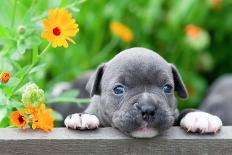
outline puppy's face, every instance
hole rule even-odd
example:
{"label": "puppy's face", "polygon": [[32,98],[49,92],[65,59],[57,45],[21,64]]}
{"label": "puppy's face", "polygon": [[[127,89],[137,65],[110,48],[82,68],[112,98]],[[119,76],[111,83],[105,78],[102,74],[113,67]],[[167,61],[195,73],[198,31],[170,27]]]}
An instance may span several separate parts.
{"label": "puppy's face", "polygon": [[100,95],[101,99],[101,114],[108,122],[112,126],[117,128],[123,132],[134,137],[153,137],[161,130],[167,129],[174,124],[176,106],[174,92],[176,89],[180,96],[184,98],[187,97],[187,93],[176,69],[157,54],[149,50],[142,48],[134,48],[122,52],[107,63],[99,67],[94,78],[92,93]]}

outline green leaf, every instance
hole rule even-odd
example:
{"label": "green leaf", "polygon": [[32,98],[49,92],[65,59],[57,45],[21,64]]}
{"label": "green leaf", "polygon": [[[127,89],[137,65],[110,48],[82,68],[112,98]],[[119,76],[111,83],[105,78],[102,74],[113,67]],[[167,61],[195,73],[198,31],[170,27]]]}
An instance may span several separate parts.
{"label": "green leaf", "polygon": [[70,89],[72,90],[68,90],[63,93],[59,96],[57,97],[59,97],[62,98],[60,97],[65,98],[76,98],[79,94],[79,90],[75,89]]}
{"label": "green leaf", "polygon": [[23,18],[23,22],[26,23],[30,23],[31,22],[31,18],[32,18],[34,13],[35,13],[36,10],[35,7],[37,5],[33,4],[35,1],[32,1],[31,7],[28,9]]}
{"label": "green leaf", "polygon": [[19,77],[20,77],[29,69],[30,65],[28,65],[22,68],[17,72],[13,75]]}
{"label": "green leaf", "polygon": [[[0,106],[3,106],[8,104],[9,103],[9,99],[7,98],[5,92],[6,94],[5,89],[1,90],[0,91]],[[7,88],[9,87],[5,87],[3,88]]]}
{"label": "green leaf", "polygon": [[11,87],[15,85],[19,82],[19,79],[18,78],[13,76],[14,77],[11,77],[6,85],[7,87]]}
{"label": "green leaf", "polygon": [[9,102],[11,103],[7,105],[8,109],[13,109],[11,108],[17,109],[21,109],[23,106],[24,105],[20,102],[21,98],[21,94],[20,97],[14,100],[12,100]]}
{"label": "green leaf", "polygon": [[90,99],[88,98],[74,98],[60,97],[56,97],[58,98],[48,100],[48,101],[45,102],[49,104],[52,103],[59,103],[64,104],[69,103],[78,104],[76,105],[88,104],[90,103]]}
{"label": "green leaf", "polygon": [[66,0],[61,0],[59,6],[60,7],[64,7],[70,3],[70,1]]}
{"label": "green leaf", "polygon": [[40,37],[35,35],[36,34],[31,34],[30,36],[25,39],[27,40],[25,44],[27,48],[28,49],[32,49],[34,45],[38,45],[37,46],[41,44],[41,38]]}
{"label": "green leaf", "polygon": [[21,70],[22,68],[19,63],[18,63],[15,61],[11,59],[8,59],[8,60],[13,66],[16,70]]}
{"label": "green leaf", "polygon": [[47,64],[41,64],[37,66],[34,67],[34,69],[33,67],[29,73],[30,74],[37,72],[41,70],[43,70],[46,65]]}
{"label": "green leaf", "polygon": [[76,13],[81,11],[80,10],[80,9],[76,7],[72,7],[70,9],[74,12]]}
{"label": "green leaf", "polygon": [[0,123],[0,128],[8,127],[10,125],[10,121],[8,117],[7,116],[3,118]]}
{"label": "green leaf", "polygon": [[7,71],[11,72],[13,69],[13,68],[12,64],[8,61],[10,59],[5,58],[5,57],[0,55],[0,71]]}
{"label": "green leaf", "polygon": [[18,40],[17,43],[17,51],[22,55],[26,52],[26,48],[27,48],[24,42],[24,40]]}
{"label": "green leaf", "polygon": [[0,25],[0,37],[1,39],[5,39],[9,37],[10,37],[10,33],[9,29]]}
{"label": "green leaf", "polygon": [[1,106],[0,109],[0,123],[5,116],[6,116],[7,112],[7,107],[5,106]]}
{"label": "green leaf", "polygon": [[57,121],[62,121],[63,120],[63,116],[58,112],[54,110],[53,110],[51,114],[52,114],[52,115],[55,119]]}

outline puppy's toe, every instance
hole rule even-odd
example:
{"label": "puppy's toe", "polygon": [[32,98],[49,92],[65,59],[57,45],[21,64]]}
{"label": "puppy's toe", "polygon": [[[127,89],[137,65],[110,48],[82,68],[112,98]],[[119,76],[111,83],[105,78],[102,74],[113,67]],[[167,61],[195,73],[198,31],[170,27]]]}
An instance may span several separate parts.
{"label": "puppy's toe", "polygon": [[190,112],[183,118],[182,119],[180,123],[180,126],[186,129],[188,133],[189,132],[193,132],[208,133],[215,133],[220,130],[220,129],[222,126],[222,122],[219,117],[215,116],[205,112]]}
{"label": "puppy's toe", "polygon": [[75,113],[77,114],[72,114],[66,117],[66,119],[64,121],[65,126],[68,128],[83,130],[88,129],[93,129],[98,128],[98,127],[100,123],[99,124],[99,119],[94,115],[87,114]]}
{"label": "puppy's toe", "polygon": [[98,128],[99,124],[99,119],[94,115],[86,114],[82,114],[81,117],[82,125],[81,129],[93,129]]}

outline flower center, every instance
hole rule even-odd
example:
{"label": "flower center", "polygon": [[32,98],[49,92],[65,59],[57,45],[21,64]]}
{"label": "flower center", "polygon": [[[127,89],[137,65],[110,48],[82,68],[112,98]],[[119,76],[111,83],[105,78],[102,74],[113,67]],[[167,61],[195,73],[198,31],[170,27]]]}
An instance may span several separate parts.
{"label": "flower center", "polygon": [[57,36],[59,36],[61,32],[59,28],[58,27],[54,27],[56,28],[53,28],[53,34]]}
{"label": "flower center", "polygon": [[18,119],[19,122],[22,123],[24,122],[23,116],[20,116]]}

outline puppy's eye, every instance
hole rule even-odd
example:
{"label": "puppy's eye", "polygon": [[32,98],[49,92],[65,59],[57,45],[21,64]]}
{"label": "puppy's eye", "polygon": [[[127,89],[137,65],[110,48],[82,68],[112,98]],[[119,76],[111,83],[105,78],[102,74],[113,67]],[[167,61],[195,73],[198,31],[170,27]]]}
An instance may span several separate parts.
{"label": "puppy's eye", "polygon": [[172,92],[172,86],[168,84],[165,84],[163,88],[164,93],[168,94]]}
{"label": "puppy's eye", "polygon": [[113,90],[114,91],[114,95],[115,94],[118,96],[122,96],[124,94],[125,90],[123,85],[116,85]]}

